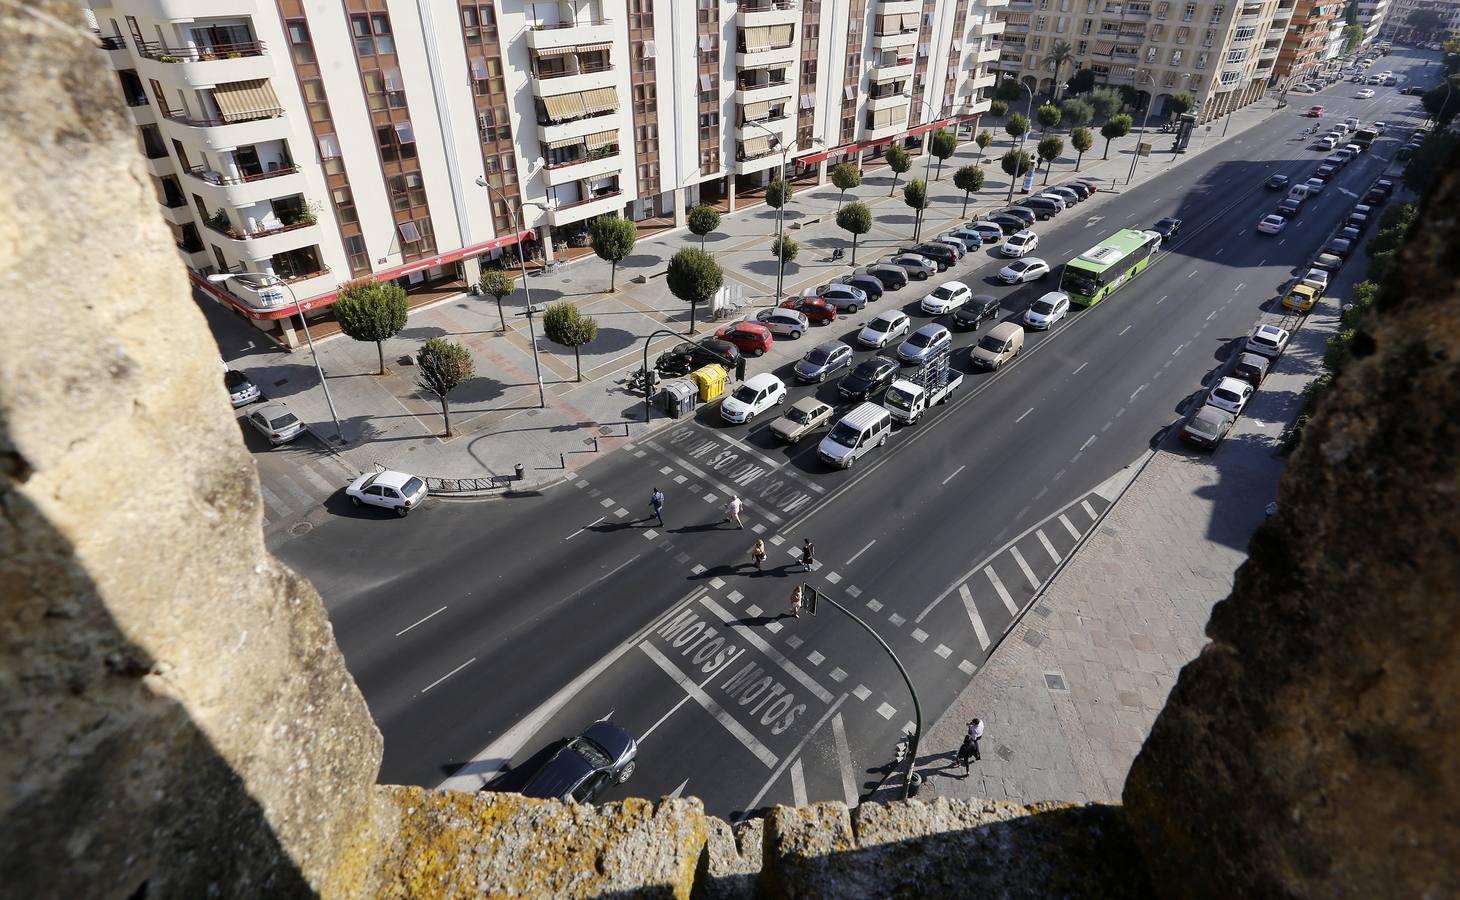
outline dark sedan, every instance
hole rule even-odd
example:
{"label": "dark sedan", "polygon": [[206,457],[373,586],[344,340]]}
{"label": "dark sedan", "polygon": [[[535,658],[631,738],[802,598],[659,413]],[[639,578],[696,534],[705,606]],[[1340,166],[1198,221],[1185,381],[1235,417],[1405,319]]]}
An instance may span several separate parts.
{"label": "dark sedan", "polygon": [[977,329],[983,322],[997,317],[1001,310],[1000,301],[992,295],[975,295],[955,311],[952,321],[955,328],[972,330]]}
{"label": "dark sedan", "polygon": [[1000,215],[991,216],[987,221],[999,227],[1005,236],[1011,235],[1027,228],[1027,226],[1023,219],[1013,216],[1000,214]]}
{"label": "dark sedan", "polygon": [[598,721],[591,726],[581,735],[571,739],[533,775],[520,792],[525,796],[590,803],[609,786],[626,782],[634,773],[637,742],[625,731],[606,721]]}
{"label": "dark sedan", "polygon": [[854,273],[834,279],[838,283],[847,284],[858,288],[868,295],[869,302],[875,302],[880,299],[885,289],[883,282],[878,278],[871,275],[860,274]]}
{"label": "dark sedan", "polygon": [[842,397],[857,401],[866,400],[887,387],[896,376],[901,366],[896,360],[878,356],[858,364],[839,384],[838,390]]}
{"label": "dark sedan", "polygon": [[1011,216],[1023,220],[1026,224],[1026,228],[1034,225],[1038,217],[1034,210],[1023,206],[1013,206],[995,213],[996,216]]}
{"label": "dark sedan", "polygon": [[664,374],[676,376],[684,375],[702,366],[715,363],[732,367],[741,354],[738,348],[729,342],[713,338],[708,338],[699,343],[684,342],[661,354],[656,361],[656,369]]}
{"label": "dark sedan", "polygon": [[1285,175],[1277,174],[1272,176],[1264,183],[1267,188],[1273,190],[1280,190],[1286,188],[1290,182],[1290,178]]}
{"label": "dark sedan", "polygon": [[1182,220],[1175,218],[1168,217],[1160,220],[1155,223],[1150,230],[1160,234],[1163,240],[1167,240],[1178,233],[1182,224]]}
{"label": "dark sedan", "polygon": [[917,254],[934,261],[938,264],[940,271],[944,270],[956,264],[958,260],[954,250],[946,245],[931,243],[924,243],[911,248],[910,252]]}
{"label": "dark sedan", "polygon": [[1279,203],[1276,210],[1276,213],[1286,219],[1290,219],[1296,217],[1299,213],[1301,209],[1301,201],[1293,199],[1287,199]]}
{"label": "dark sedan", "polygon": [[897,290],[905,286],[909,279],[907,271],[896,265],[878,263],[855,271],[854,274],[871,276],[881,282],[884,290]]}

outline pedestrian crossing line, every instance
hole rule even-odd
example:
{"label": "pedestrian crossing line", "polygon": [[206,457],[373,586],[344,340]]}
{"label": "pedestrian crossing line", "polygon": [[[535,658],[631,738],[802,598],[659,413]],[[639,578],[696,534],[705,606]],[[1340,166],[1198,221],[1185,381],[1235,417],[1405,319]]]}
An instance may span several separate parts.
{"label": "pedestrian crossing line", "polygon": [[896,709],[884,701],[877,709],[876,712],[889,722],[896,713]]}
{"label": "pedestrian crossing line", "polygon": [[674,470],[671,466],[664,465],[666,466],[661,466],[659,470],[661,474],[668,475],[672,474]]}
{"label": "pedestrian crossing line", "polygon": [[798,808],[807,805],[807,798],[802,760],[798,757],[790,768],[790,776],[794,803]]}
{"label": "pedestrian crossing line", "polygon": [[758,605],[752,604],[746,608],[747,614],[752,617],[758,617],[764,612]]}
{"label": "pedestrian crossing line", "polygon": [[833,737],[839,766],[845,803],[850,807],[857,805],[858,795],[853,769],[849,745],[841,713],[836,713],[832,720]]}
{"label": "pedestrian crossing line", "polygon": [[926,641],[930,635],[926,632],[919,628],[913,631],[911,635],[914,640],[920,643],[922,643]]}
{"label": "pedestrian crossing line", "polygon": [[700,497],[704,502],[713,504],[718,498],[713,492],[707,492]]}
{"label": "pedestrian crossing line", "polygon": [[1081,505],[1083,509],[1089,516],[1092,522],[1098,519],[1098,515],[1091,505],[1089,504],[1088,500],[1082,500]]}
{"label": "pedestrian crossing line", "polygon": [[841,580],[841,576],[835,572],[830,572],[824,576],[827,581],[832,584],[838,584]]}
{"label": "pedestrian crossing line", "polygon": [[883,604],[874,599],[867,602],[867,607],[874,612],[878,612],[883,608]]}
{"label": "pedestrian crossing line", "polygon": [[851,693],[859,700],[864,701],[871,695],[871,691],[863,685],[859,684]]}
{"label": "pedestrian crossing line", "polygon": [[991,643],[986,629],[971,592],[966,583],[959,586],[959,593],[969,617],[981,650],[987,651]]}
{"label": "pedestrian crossing line", "polygon": [[261,493],[264,498],[266,507],[273,510],[278,511],[281,515],[287,513],[289,507],[265,484],[260,480],[260,489]]}
{"label": "pedestrian crossing line", "polygon": [[584,488],[588,487],[589,483],[586,479],[580,479],[573,483],[579,488]]}
{"label": "pedestrian crossing line", "polygon": [[637,458],[642,458],[647,455],[646,451],[640,449],[634,450],[634,456]]}
{"label": "pedestrian crossing line", "polygon": [[833,681],[839,683],[843,681],[848,677],[849,673],[839,667],[835,667],[829,674]]}
{"label": "pedestrian crossing line", "polygon": [[732,590],[726,595],[728,600],[735,603],[739,603],[745,597],[742,593],[736,590]]}
{"label": "pedestrian crossing line", "polygon": [[312,494],[302,488],[288,476],[280,476],[274,480],[275,487],[290,497],[293,501],[283,508],[291,511],[314,506],[316,501]]}
{"label": "pedestrian crossing line", "polygon": [[1058,519],[1072,538],[1079,540],[1082,535],[1073,525],[1067,517],[1062,512],[1058,517]]}
{"label": "pedestrian crossing line", "polygon": [[985,567],[984,571],[1002,602],[1011,615],[1017,616],[1018,609],[996,572],[990,567]]}
{"label": "pedestrian crossing line", "polygon": [[945,645],[939,644],[934,651],[940,658],[947,659],[951,654],[951,649]]}
{"label": "pedestrian crossing line", "polygon": [[965,659],[958,664],[958,669],[966,675],[973,675],[976,670],[976,666],[971,662]]}
{"label": "pedestrian crossing line", "polygon": [[769,540],[773,546],[778,546],[784,543],[785,539],[779,535],[772,535]]}
{"label": "pedestrian crossing line", "polygon": [[717,590],[724,587],[725,583],[723,579],[719,577],[715,577],[711,579],[710,584],[713,588]]}
{"label": "pedestrian crossing line", "polygon": [[332,495],[340,488],[330,483],[318,473],[309,468],[301,468],[299,471],[315,488],[327,496]]}
{"label": "pedestrian crossing line", "polygon": [[688,477],[682,474],[674,476],[673,480],[676,484],[683,485],[688,481]]}
{"label": "pedestrian crossing line", "polygon": [[612,507],[616,505],[616,501],[611,498],[606,498],[600,501],[600,506],[605,509]]}
{"label": "pedestrian crossing line", "polygon": [[863,590],[854,585],[849,585],[845,588],[845,592],[854,599],[860,596]]}
{"label": "pedestrian crossing line", "polygon": [[893,625],[899,627],[907,620],[902,616],[896,613],[892,613],[889,617],[889,622]]}
{"label": "pedestrian crossing line", "polygon": [[643,532],[643,537],[647,540],[654,540],[658,536],[658,532],[653,529],[649,529]]}
{"label": "pedestrian crossing line", "polygon": [[621,518],[625,517],[629,514],[627,509],[621,507],[613,511],[613,515],[618,518]]}
{"label": "pedestrian crossing line", "polygon": [[1037,590],[1041,584],[1017,547],[1010,549],[1010,554],[1025,576],[1027,580],[1033,589]]}
{"label": "pedestrian crossing line", "polygon": [[825,659],[824,655],[817,651],[812,651],[807,656],[807,660],[813,665],[819,666]]}
{"label": "pedestrian crossing line", "polygon": [[[754,646],[764,655],[778,664],[784,672],[808,690],[823,703],[831,703],[833,695],[812,678],[801,668],[759,636],[751,629],[741,626],[739,630],[745,640]],[[699,602],[713,613],[723,622],[729,626],[734,621],[731,614],[707,596],[700,598]]]}
{"label": "pedestrian crossing line", "polygon": [[1061,562],[1061,557],[1042,529],[1036,532],[1037,537],[1054,563],[1057,565]]}
{"label": "pedestrian crossing line", "polygon": [[786,638],[786,643],[794,650],[799,649],[804,643],[803,639],[797,636],[793,635]]}

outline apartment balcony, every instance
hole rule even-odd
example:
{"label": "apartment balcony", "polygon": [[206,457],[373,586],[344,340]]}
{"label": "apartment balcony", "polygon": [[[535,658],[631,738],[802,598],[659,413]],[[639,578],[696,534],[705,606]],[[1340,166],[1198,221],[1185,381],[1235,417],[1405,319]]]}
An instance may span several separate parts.
{"label": "apartment balcony", "polygon": [[159,202],[159,209],[164,219],[172,224],[179,225],[189,224],[194,222],[195,211],[185,199],[175,205],[169,205],[165,202]]}
{"label": "apartment balcony", "polygon": [[880,96],[869,95],[865,103],[865,108],[870,111],[875,111],[900,106],[908,105],[908,97],[899,91],[893,91]]}
{"label": "apartment balcony", "polygon": [[176,245],[186,266],[192,269],[201,270],[215,265],[215,261],[207,247],[202,244],[190,245],[180,241]]}
{"label": "apartment balcony", "polygon": [[174,174],[174,169],[172,161],[169,155],[165,154],[158,157],[146,159],[144,164],[147,171],[151,174],[158,177]]}
{"label": "apartment balcony", "polygon": [[[963,115],[981,115],[988,112],[991,108],[992,98],[986,98],[975,96],[969,98],[962,112]],[[992,86],[993,82],[992,76],[988,76],[988,86]],[[983,79],[975,79],[976,82]]]}
{"label": "apartment balcony", "polygon": [[1030,31],[1030,25],[1027,23],[1013,23],[1005,22],[1004,25],[1003,33],[1013,35],[1027,35]]}
{"label": "apartment balcony", "polygon": [[984,50],[980,50],[975,53],[972,61],[974,65],[980,65],[992,63],[1000,58],[1001,49],[997,48],[992,48]]}
{"label": "apartment balcony", "polygon": [[995,85],[997,78],[993,73],[986,73],[977,75],[969,80],[969,85],[971,89],[976,91],[991,88]]}
{"label": "apartment balcony", "polygon": [[551,226],[558,227],[587,219],[608,213],[621,213],[628,199],[620,188],[614,190],[565,204],[556,205],[547,211],[547,219]]}
{"label": "apartment balcony", "polygon": [[606,19],[583,18],[575,21],[530,26],[526,32],[527,46],[534,51],[557,50],[580,45],[612,43],[615,37],[613,21]]}
{"label": "apartment balcony", "polygon": [[[219,151],[231,149],[238,146],[285,139],[291,135],[282,107],[256,104],[249,106],[246,100],[240,99],[239,104],[229,112],[218,117],[203,117],[191,116],[179,110],[172,110],[165,113],[164,129],[173,137],[189,145],[199,145],[204,149]],[[274,98],[270,88],[266,93],[253,93],[260,103],[266,98]]]}
{"label": "apartment balcony", "polygon": [[317,221],[308,221],[291,224],[281,224],[246,232],[235,227],[224,230],[211,220],[206,224],[210,232],[223,238],[234,253],[252,260],[268,259],[274,255],[320,244],[323,232]]}
{"label": "apartment balcony", "polygon": [[126,12],[143,20],[151,19],[175,22],[189,22],[200,19],[214,19],[224,16],[247,16],[256,14],[257,4],[254,0],[127,0]]}
{"label": "apartment balcony", "polygon": [[915,66],[915,57],[909,56],[896,58],[886,64],[881,64],[874,62],[870,72],[871,79],[875,82],[882,82],[910,78],[913,74]]}
{"label": "apartment balcony", "polygon": [[532,77],[531,82],[534,96],[541,98],[581,92],[602,88],[612,88],[616,86],[617,78],[615,67],[611,65],[587,66],[559,73],[539,74]]}
{"label": "apartment balcony", "polygon": [[976,26],[974,30],[974,34],[980,37],[991,38],[996,38],[1004,33],[1006,24],[1002,19],[989,18]]}
{"label": "apartment balcony", "polygon": [[1007,8],[1008,4],[1008,0],[984,0],[983,6],[987,9],[991,10],[1001,8]]}
{"label": "apartment balcony", "polygon": [[742,40],[737,46],[736,65],[737,70],[793,67],[799,59],[799,52],[794,37],[794,26],[757,26],[762,30],[748,29],[741,30]]}
{"label": "apartment balcony", "polygon": [[918,31],[914,29],[884,34],[874,34],[872,41],[872,47],[874,52],[894,51],[903,48],[913,48],[918,42]]}
{"label": "apartment balcony", "polygon": [[252,41],[242,43],[211,45],[170,46],[156,42],[144,42],[139,52],[142,62],[138,68],[148,76],[170,82],[192,86],[202,86],[267,78],[273,74],[274,64],[263,41]]}
{"label": "apartment balcony", "polygon": [[1122,72],[1120,73],[1112,72],[1105,75],[1102,79],[1097,76],[1097,80],[1106,84],[1119,85],[1132,85],[1135,77],[1133,72]]}
{"label": "apartment balcony", "polygon": [[1001,58],[990,63],[990,68],[1001,72],[1018,72],[1022,69],[1023,63],[1022,58]]}
{"label": "apartment balcony", "polygon": [[1007,7],[1009,11],[1033,12],[1034,7],[1034,3],[1030,0],[1009,0]]}
{"label": "apartment balcony", "polygon": [[1115,36],[1116,41],[1122,44],[1133,45],[1139,45],[1146,42],[1146,37],[1144,33],[1138,33],[1121,32]]}
{"label": "apartment balcony", "polygon": [[282,165],[262,173],[228,176],[216,171],[208,170],[199,165],[187,170],[189,187],[206,201],[210,209],[224,206],[235,208],[249,206],[275,198],[301,194],[306,190],[306,179],[300,168],[294,165]]}
{"label": "apartment balcony", "polygon": [[781,79],[774,81],[752,82],[742,82],[738,84],[736,98],[736,102],[743,105],[794,98],[796,91],[796,82],[790,79]]}
{"label": "apartment balcony", "polygon": [[864,122],[864,130],[861,140],[868,141],[874,141],[894,136],[908,129],[906,115],[889,123],[875,125]]}
{"label": "apartment balcony", "polygon": [[876,5],[875,10],[876,15],[883,15],[920,14],[922,5],[921,0],[884,0]]}
{"label": "apartment balcony", "polygon": [[602,148],[607,152],[590,153],[576,159],[548,164],[544,167],[543,173],[545,184],[556,187],[587,179],[594,179],[621,172],[625,159],[617,146]]}
{"label": "apartment balcony", "polygon": [[1280,52],[1280,47],[1265,47],[1258,52],[1257,56],[1259,60],[1273,60],[1277,58]]}
{"label": "apartment balcony", "polygon": [[1152,12],[1148,9],[1135,9],[1127,7],[1122,14],[1118,14],[1123,21],[1149,21],[1152,17]]}
{"label": "apartment balcony", "polygon": [[741,28],[764,26],[793,25],[799,23],[802,13],[796,0],[741,0],[738,6],[736,16],[736,25]]}
{"label": "apartment balcony", "polygon": [[555,123],[539,124],[538,128],[540,141],[551,145],[564,146],[580,139],[609,130],[617,131],[627,120],[625,110],[619,109],[602,114]]}

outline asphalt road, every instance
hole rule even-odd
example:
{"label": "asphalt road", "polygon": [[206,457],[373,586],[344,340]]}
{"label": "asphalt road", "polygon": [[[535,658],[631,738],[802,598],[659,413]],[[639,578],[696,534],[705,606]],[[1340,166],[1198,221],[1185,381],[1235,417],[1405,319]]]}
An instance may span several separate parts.
{"label": "asphalt road", "polygon": [[[1253,226],[1280,199],[1261,184],[1273,172],[1305,176],[1323,157],[1298,138],[1309,99],[1294,94],[1289,108],[1237,138],[1086,212],[1083,204],[1040,226],[1039,256],[1060,263],[1118,229],[1176,215],[1186,223],[1149,270],[1111,298],[1029,338],[1022,358],[995,374],[971,372],[963,349],[979,336],[955,333],[954,363],[967,374],[960,393],[847,472],[828,472],[814,458],[815,438],[787,450],[766,439],[770,415],[748,426],[724,426],[712,409],[585,468],[580,479],[531,496],[474,504],[438,502],[406,520],[339,507],[336,515],[276,551],[321,588],[345,656],[386,738],[383,781],[475,787],[485,779],[510,790],[562,738],[607,715],[642,742],[636,776],[605,796],[693,793],[718,815],[745,814],[768,803],[857,798],[885,774],[898,733],[915,719],[907,689],[886,654],[855,621],[826,605],[814,616],[782,617],[791,587],[805,579],[866,621],[901,658],[919,692],[926,727],[954,698],[1115,495],[1105,482],[1162,440],[1167,429],[1285,284],[1302,269],[1408,132],[1394,127],[1276,237],[1258,235]],[[986,252],[927,284],[906,288],[893,301],[922,324],[916,301],[939,280],[957,279],[1000,297],[1008,319],[1056,282],[1010,288],[986,282],[1004,263]],[[1385,88],[1371,101],[1350,100],[1355,86],[1338,85],[1311,99],[1334,115],[1401,122],[1417,101]],[[731,490],[746,500],[745,531],[721,523],[720,506]],[[816,540],[818,566],[803,576],[792,555],[803,536]],[[650,491],[658,485],[668,495],[665,528],[645,518]],[[750,568],[747,549],[758,533],[772,544],[764,572]],[[815,391],[830,401],[836,387],[792,387],[791,400]],[[834,325],[805,339],[808,344],[851,334]],[[1384,69],[1420,64],[1401,52],[1382,60]]]}

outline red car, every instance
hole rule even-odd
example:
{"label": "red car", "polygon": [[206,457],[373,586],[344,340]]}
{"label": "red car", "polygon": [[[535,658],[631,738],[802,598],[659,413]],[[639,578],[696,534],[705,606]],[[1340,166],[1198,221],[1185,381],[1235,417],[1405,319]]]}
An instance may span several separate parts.
{"label": "red car", "polygon": [[759,323],[742,321],[720,328],[716,333],[716,337],[730,342],[746,355],[758,357],[770,350],[774,342],[772,335],[767,327]]}
{"label": "red car", "polygon": [[837,317],[836,308],[825,300],[820,298],[793,297],[780,303],[781,307],[797,310],[804,314],[810,322],[818,324],[828,324],[835,321]]}
{"label": "red car", "polygon": [[1312,106],[1305,115],[1312,118],[1318,118],[1322,116],[1325,111],[1325,106]]}

